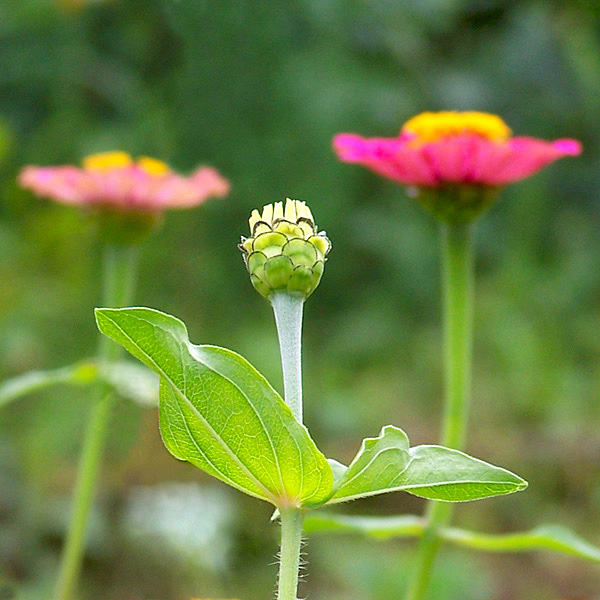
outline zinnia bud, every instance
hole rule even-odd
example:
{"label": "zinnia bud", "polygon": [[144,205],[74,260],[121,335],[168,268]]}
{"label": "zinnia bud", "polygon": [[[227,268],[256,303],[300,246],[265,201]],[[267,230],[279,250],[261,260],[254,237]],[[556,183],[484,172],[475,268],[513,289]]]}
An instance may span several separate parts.
{"label": "zinnia bud", "polygon": [[251,237],[247,238],[242,237],[242,242],[239,246],[254,287],[264,297],[268,299],[273,293],[284,292],[306,298],[315,290],[321,278],[326,257],[331,247],[331,243],[324,232],[318,232],[311,212],[304,202],[287,199],[284,207],[282,202],[266,205],[261,213],[257,210],[252,211],[249,221]]}

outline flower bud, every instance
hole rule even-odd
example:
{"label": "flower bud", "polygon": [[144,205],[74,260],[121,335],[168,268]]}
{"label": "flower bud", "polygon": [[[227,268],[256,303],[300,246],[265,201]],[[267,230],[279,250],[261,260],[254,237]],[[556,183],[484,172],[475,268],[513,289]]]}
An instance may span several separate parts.
{"label": "flower bud", "polygon": [[265,299],[275,292],[286,292],[306,299],[314,290],[320,281],[327,255],[331,247],[331,243],[324,232],[318,232],[311,212],[304,202],[287,199],[284,207],[282,202],[266,205],[261,213],[257,210],[252,211],[249,221],[251,237],[243,238],[239,246],[254,287]]}

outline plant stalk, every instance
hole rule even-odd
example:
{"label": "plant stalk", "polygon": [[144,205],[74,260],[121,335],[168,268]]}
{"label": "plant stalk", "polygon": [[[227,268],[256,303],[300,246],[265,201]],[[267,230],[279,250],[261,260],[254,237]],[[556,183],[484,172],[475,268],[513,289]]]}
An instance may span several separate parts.
{"label": "plant stalk", "polygon": [[[474,265],[473,254],[473,223],[442,224],[443,303],[444,337],[444,369],[445,379],[444,412],[441,445],[462,450],[465,440],[470,401],[471,383],[473,300]],[[433,564],[441,542],[440,529],[449,523],[453,512],[453,504],[430,500],[426,513],[427,524],[419,544],[415,568],[408,590],[406,600],[423,600],[430,580]]]}
{"label": "plant stalk", "polygon": [[[104,382],[100,381],[96,399],[92,408],[89,418],[79,462],[73,500],[71,518],[61,559],[60,568],[54,595],[55,600],[72,600],[75,596],[83,558],[89,515],[96,490],[104,446],[108,431],[115,396]],[[109,307],[121,307],[131,304],[133,293],[138,252],[136,246],[124,246],[108,245],[104,248],[103,277],[103,292],[102,305]],[[97,354],[100,371],[119,357],[122,348],[101,334]]]}
{"label": "plant stalk", "polygon": [[303,414],[302,384],[301,341],[304,298],[285,293],[275,293],[270,298],[275,317],[279,341],[283,374],[285,403],[289,406],[297,420],[302,424]]}
{"label": "plant stalk", "polygon": [[[303,414],[301,342],[304,298],[285,293],[275,293],[270,298],[275,317],[280,348],[284,385],[284,399],[298,421],[302,424]],[[277,596],[277,600],[297,600],[297,595],[303,522],[304,516],[300,508],[289,507],[280,509],[281,535],[280,565]]]}
{"label": "plant stalk", "polygon": [[297,600],[297,593],[300,562],[300,555],[302,539],[302,533],[303,515],[301,510],[297,508],[288,508],[286,509],[281,509],[281,538],[280,565],[277,598],[279,600]]}

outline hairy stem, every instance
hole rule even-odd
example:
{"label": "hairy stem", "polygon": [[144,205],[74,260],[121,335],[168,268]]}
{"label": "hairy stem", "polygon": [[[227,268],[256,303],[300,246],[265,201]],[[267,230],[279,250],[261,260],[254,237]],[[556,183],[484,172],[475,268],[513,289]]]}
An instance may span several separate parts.
{"label": "hairy stem", "polygon": [[[461,450],[464,443],[470,402],[472,345],[473,283],[473,225],[469,223],[443,224],[442,229],[443,268],[445,397],[442,436],[442,445]],[[449,523],[453,512],[453,504],[430,501],[427,511],[427,523],[419,545],[415,570],[408,589],[407,600],[421,600],[425,595],[430,579],[433,565],[440,543],[440,529]]]}
{"label": "hairy stem", "polygon": [[281,540],[280,563],[277,600],[297,600],[297,594],[300,560],[300,555],[302,536],[302,528],[303,516],[301,510],[296,508],[281,509]]}
{"label": "hairy stem", "polygon": [[[54,596],[55,600],[72,600],[75,596],[82,562],[89,515],[95,493],[105,441],[115,397],[102,380],[89,418],[78,467],[71,518],[64,547]],[[104,251],[103,280],[103,305],[110,307],[122,307],[131,303],[137,259],[137,248],[129,246],[107,246]],[[121,348],[102,334],[99,341],[98,360],[100,369],[118,358]]]}

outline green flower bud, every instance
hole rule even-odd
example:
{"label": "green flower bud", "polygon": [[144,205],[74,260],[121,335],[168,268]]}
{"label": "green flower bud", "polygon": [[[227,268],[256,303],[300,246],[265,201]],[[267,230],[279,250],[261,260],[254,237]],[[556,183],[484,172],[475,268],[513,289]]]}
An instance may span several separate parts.
{"label": "green flower bud", "polygon": [[263,206],[262,216],[257,209],[252,212],[249,221],[251,237],[243,238],[239,246],[254,287],[265,298],[276,292],[285,292],[307,299],[317,286],[321,278],[326,257],[332,245],[324,232],[318,232],[311,212],[304,202],[287,199],[284,207],[282,202]]}

